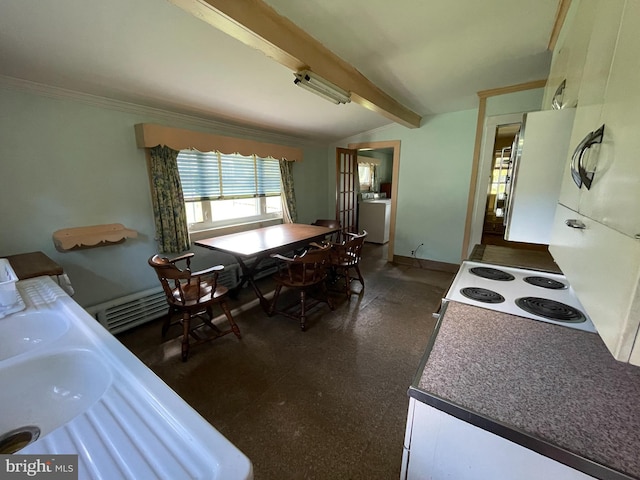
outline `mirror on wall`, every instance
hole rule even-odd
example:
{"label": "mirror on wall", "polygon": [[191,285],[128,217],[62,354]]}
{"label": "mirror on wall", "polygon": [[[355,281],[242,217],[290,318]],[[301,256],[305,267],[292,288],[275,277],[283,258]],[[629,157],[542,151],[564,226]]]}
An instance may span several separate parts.
{"label": "mirror on wall", "polygon": [[358,171],[360,179],[360,185],[361,199],[376,198],[391,198],[391,188],[393,177],[393,148],[387,148],[371,149],[367,148],[358,150]]}

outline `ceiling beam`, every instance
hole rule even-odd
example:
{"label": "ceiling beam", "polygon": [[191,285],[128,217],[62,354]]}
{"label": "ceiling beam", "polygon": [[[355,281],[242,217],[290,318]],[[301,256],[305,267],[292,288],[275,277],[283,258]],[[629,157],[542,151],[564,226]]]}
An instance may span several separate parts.
{"label": "ceiling beam", "polygon": [[299,27],[286,18],[279,15],[269,6],[260,0],[169,0],[173,3],[188,12],[249,46],[256,49],[295,72],[307,69],[343,89],[351,92],[353,101],[398,123],[411,128],[419,128],[421,119],[419,115],[402,105],[375,85],[351,65],[333,53]]}

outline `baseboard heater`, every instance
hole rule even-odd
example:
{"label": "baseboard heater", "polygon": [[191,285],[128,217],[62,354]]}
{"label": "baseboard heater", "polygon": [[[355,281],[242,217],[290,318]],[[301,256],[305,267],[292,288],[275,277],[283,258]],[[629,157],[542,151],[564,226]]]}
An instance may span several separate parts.
{"label": "baseboard heater", "polygon": [[[163,289],[159,286],[154,288],[138,292],[86,308],[87,312],[95,318],[108,330],[113,334],[117,334],[165,315],[169,310]],[[219,282],[229,288],[237,286],[240,280],[240,269],[238,264],[227,265],[219,277]]]}

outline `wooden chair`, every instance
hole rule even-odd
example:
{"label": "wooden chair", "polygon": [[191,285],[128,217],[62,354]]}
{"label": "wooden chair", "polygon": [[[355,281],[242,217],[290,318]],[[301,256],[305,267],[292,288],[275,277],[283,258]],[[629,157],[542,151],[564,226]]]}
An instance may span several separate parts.
{"label": "wooden chair", "polygon": [[[193,345],[203,343],[233,332],[237,338],[241,338],[240,330],[234,321],[227,303],[228,288],[218,283],[218,275],[224,268],[223,264],[208,269],[196,272],[191,271],[190,264],[194,253],[188,253],[176,258],[170,259],[156,255],[149,258],[148,263],[155,271],[164,290],[169,307],[169,311],[162,328],[163,338],[170,326],[178,323],[182,323],[182,361],[187,361],[190,345],[190,336],[194,338]],[[230,325],[230,329],[222,331],[213,323],[213,304],[218,304],[227,318]],[[191,321],[193,317],[202,319],[202,324],[192,326]],[[182,271],[176,264],[184,261],[186,265]],[[202,331],[205,326],[209,327],[209,332]]]}
{"label": "wooden chair", "polygon": [[[325,282],[328,274],[330,246],[307,250],[301,255],[295,255],[291,258],[278,254],[270,255],[277,261],[278,271],[273,277],[276,283],[274,295],[270,306],[269,315],[277,313],[299,320],[301,330],[305,332],[307,313],[310,309],[321,302],[327,303],[330,309],[334,310]],[[283,287],[298,290],[300,295],[299,301],[282,309],[277,309],[277,302]],[[308,294],[319,290],[322,295],[321,297],[308,295]]]}
{"label": "wooden chair", "polygon": [[350,271],[354,269],[357,275],[357,279],[362,285],[361,294],[364,290],[364,280],[359,265],[362,255],[362,250],[367,233],[364,229],[361,234],[344,232],[345,240],[341,243],[335,243],[331,245],[330,262],[334,282],[337,282],[340,278],[344,278],[345,286],[345,292],[348,299],[354,293],[351,289],[351,281],[356,278],[351,276]]}
{"label": "wooden chair", "polygon": [[[333,219],[317,219],[312,225],[328,227],[329,228],[337,228],[341,229],[341,225],[339,220]],[[330,235],[327,240],[334,243],[339,243],[342,239],[342,233],[343,232],[339,231]]]}

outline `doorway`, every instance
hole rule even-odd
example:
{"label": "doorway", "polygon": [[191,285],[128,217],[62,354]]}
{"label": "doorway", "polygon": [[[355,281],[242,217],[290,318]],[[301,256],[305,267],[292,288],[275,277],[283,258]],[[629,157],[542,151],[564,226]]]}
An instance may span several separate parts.
{"label": "doorway", "polygon": [[386,257],[388,262],[393,262],[394,256],[395,231],[396,223],[398,188],[398,184],[400,156],[400,140],[393,141],[356,143],[348,144],[348,149],[353,149],[358,151],[358,155],[371,156],[375,152],[383,153],[391,159],[390,172],[379,180],[388,180],[375,182],[374,189],[379,191],[370,193],[379,193],[383,192],[391,200],[389,227],[389,241],[386,245]]}
{"label": "doorway", "polygon": [[493,155],[490,168],[481,241],[482,244],[502,245],[506,242],[504,238],[506,229],[505,216],[509,184],[512,171],[511,167],[515,153],[515,147],[514,142],[521,126],[521,122],[510,124],[502,124],[497,126],[494,140]]}
{"label": "doorway", "polygon": [[523,122],[523,113],[506,115],[494,116],[486,118],[476,184],[470,239],[469,245],[472,247],[477,244],[505,246],[513,248],[523,248],[531,250],[546,250],[546,246],[528,243],[509,241],[504,239],[504,204],[509,198],[502,195],[505,191],[504,183],[515,179],[507,178],[509,162],[513,140]]}
{"label": "doorway", "polygon": [[[522,123],[523,113],[515,114],[486,117],[479,159],[478,170],[477,174],[469,243],[470,247],[482,243],[488,207],[491,207],[491,181],[493,178],[493,172],[496,160],[496,153],[497,148],[496,141],[500,127],[514,126],[514,129]],[[465,259],[470,252],[464,252],[463,256]]]}

